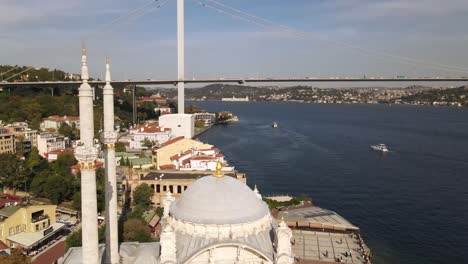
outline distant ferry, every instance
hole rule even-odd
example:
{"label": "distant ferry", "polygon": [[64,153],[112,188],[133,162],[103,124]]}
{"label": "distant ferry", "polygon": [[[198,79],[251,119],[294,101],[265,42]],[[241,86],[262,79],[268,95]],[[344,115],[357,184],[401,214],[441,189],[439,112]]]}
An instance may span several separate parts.
{"label": "distant ferry", "polygon": [[244,98],[237,98],[233,96],[232,98],[224,98],[220,99],[223,101],[234,102],[246,102],[250,101],[249,97],[247,96]]}
{"label": "distant ferry", "polygon": [[377,145],[373,145],[369,146],[371,147],[371,149],[378,151],[384,152],[388,152],[389,151],[386,145],[384,144],[379,144]]}
{"label": "distant ferry", "polygon": [[272,125],[273,128],[277,128],[278,126],[277,122],[273,122]]}

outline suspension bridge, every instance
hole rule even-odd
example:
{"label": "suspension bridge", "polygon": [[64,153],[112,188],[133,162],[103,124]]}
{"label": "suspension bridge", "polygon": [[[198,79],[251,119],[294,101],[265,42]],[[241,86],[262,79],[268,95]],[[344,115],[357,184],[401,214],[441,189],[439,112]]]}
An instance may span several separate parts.
{"label": "suspension bridge", "polygon": [[[332,82],[436,82],[468,82],[468,68],[427,61],[378,50],[361,47],[351,44],[301,30],[282,24],[216,0],[185,0],[187,2],[205,9],[238,21],[249,24],[258,29],[286,33],[300,40],[311,41],[319,41],[338,49],[342,49],[365,56],[403,65],[409,65],[439,71],[441,76],[448,76],[444,74],[449,72],[451,76],[463,76],[461,77],[363,77],[358,78],[348,77],[308,77],[296,78],[284,77],[259,78],[244,77],[232,78],[199,78],[185,79],[183,62],[184,58],[184,35],[178,35],[178,54],[183,56],[178,56],[178,77],[174,79],[117,80],[111,81],[113,85],[177,85],[181,83],[194,84],[225,83],[247,84],[262,83],[309,83]],[[105,32],[110,32],[116,29],[120,24],[136,21],[142,17],[160,10],[169,2],[174,0],[150,0],[130,11],[112,20],[97,27],[93,31],[82,36],[82,41],[85,42]],[[4,88],[25,87],[77,87],[82,83],[77,81],[17,82],[11,80],[15,77],[26,73],[33,67],[30,67],[4,79],[0,86]],[[104,85],[105,81],[90,81],[90,85]],[[0,73],[2,76],[16,68]],[[178,21],[178,25],[183,25],[183,21]],[[183,33],[183,28],[177,31]],[[179,20],[184,16],[178,16]]]}

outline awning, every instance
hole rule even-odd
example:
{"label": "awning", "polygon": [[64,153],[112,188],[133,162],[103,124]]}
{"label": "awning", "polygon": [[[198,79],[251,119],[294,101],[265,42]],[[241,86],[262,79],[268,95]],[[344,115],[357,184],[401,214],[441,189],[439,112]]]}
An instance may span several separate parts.
{"label": "awning", "polygon": [[157,224],[159,222],[160,218],[156,213],[149,223],[150,227],[154,228]]}
{"label": "awning", "polygon": [[7,237],[7,240],[20,245],[25,248],[30,248],[36,245],[50,237],[65,227],[65,224],[59,223],[55,223],[46,229],[36,232],[22,232],[18,234],[11,236]]}

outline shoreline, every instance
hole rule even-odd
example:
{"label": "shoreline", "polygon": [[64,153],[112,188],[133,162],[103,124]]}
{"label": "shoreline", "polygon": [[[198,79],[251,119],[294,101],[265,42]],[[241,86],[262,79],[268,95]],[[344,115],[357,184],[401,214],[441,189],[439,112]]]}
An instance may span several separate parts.
{"label": "shoreline", "polygon": [[271,103],[292,103],[309,104],[332,105],[386,105],[390,106],[394,105],[417,106],[443,107],[458,108],[463,108],[468,107],[468,105],[464,105],[430,104],[424,104],[402,103],[371,103],[359,102],[353,103],[349,102],[339,103],[324,103],[314,102],[292,101],[268,101],[264,100],[256,101],[258,100],[244,101],[233,101],[211,100],[199,100],[187,99],[187,101],[190,101],[195,103],[198,102],[213,102],[236,103],[266,103],[264,102]]}

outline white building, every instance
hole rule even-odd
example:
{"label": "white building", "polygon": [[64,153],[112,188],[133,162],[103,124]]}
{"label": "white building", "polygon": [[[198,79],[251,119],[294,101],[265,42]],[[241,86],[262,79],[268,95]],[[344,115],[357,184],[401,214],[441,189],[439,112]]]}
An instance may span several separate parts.
{"label": "white building", "polygon": [[65,123],[71,127],[72,127],[74,123],[76,129],[80,129],[80,123],[79,116],[49,116],[48,118],[44,118],[43,121],[40,126],[41,130],[45,131],[48,130],[57,131],[61,126],[61,125]]}
{"label": "white building", "polygon": [[212,113],[194,113],[195,120],[201,120],[204,122],[205,126],[208,126],[214,124],[216,120],[216,114]]}
{"label": "white building", "polygon": [[129,147],[132,149],[139,149],[146,148],[142,144],[143,140],[148,140],[154,144],[159,145],[164,143],[172,138],[171,128],[166,128],[160,127],[155,123],[151,124],[139,125],[134,127],[129,130],[129,134],[132,138],[129,142]]}
{"label": "white building", "polygon": [[182,136],[189,139],[193,137],[195,133],[194,126],[195,119],[194,115],[188,114],[169,114],[167,115],[163,115],[159,117],[159,126],[166,128],[170,128],[172,132],[172,137],[177,137]]}
{"label": "white building", "polygon": [[43,157],[47,158],[49,152],[51,152],[59,150],[64,150],[66,147],[66,142],[67,138],[64,137],[55,133],[49,133],[51,132],[47,133],[42,133],[37,136],[37,146],[39,154]]}
{"label": "white building", "polygon": [[171,114],[173,113],[174,109],[169,107],[156,107],[158,108],[154,108],[155,113],[160,113],[160,115]]}
{"label": "white building", "polygon": [[247,96],[244,98],[237,98],[233,96],[232,98],[222,98],[222,101],[237,102],[247,102],[249,101],[249,97]]}
{"label": "white building", "polygon": [[223,171],[234,171],[234,167],[226,167],[227,163],[225,159],[223,154],[221,154],[217,148],[203,149],[192,148],[188,150],[175,155],[170,158],[174,169],[178,170],[189,171],[216,171],[216,166],[218,161],[223,164]]}

